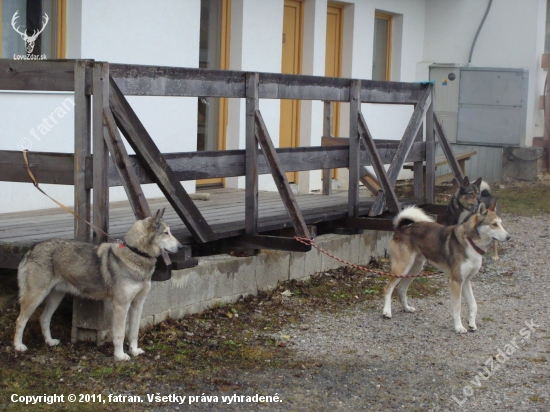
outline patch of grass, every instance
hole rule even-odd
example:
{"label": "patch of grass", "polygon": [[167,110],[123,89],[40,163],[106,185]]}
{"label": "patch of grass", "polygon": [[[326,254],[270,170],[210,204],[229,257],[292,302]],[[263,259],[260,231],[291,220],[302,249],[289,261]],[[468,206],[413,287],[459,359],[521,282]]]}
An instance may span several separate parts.
{"label": "patch of grass", "polygon": [[544,400],[544,399],[537,395],[530,395],[528,399],[533,402],[543,402]]}
{"label": "patch of grass", "polygon": [[550,213],[550,184],[547,182],[537,182],[533,183],[526,183],[509,185],[502,189],[497,186],[492,191],[499,201],[500,208],[503,212],[516,214],[524,216],[533,216],[548,213]]}
{"label": "patch of grass", "polygon": [[483,321],[487,321],[494,322],[494,319],[492,317],[488,316],[482,318]]}
{"label": "patch of grass", "polygon": [[546,363],[547,361],[548,360],[544,357],[540,357],[538,358],[524,358],[527,360],[531,362],[538,363]]}

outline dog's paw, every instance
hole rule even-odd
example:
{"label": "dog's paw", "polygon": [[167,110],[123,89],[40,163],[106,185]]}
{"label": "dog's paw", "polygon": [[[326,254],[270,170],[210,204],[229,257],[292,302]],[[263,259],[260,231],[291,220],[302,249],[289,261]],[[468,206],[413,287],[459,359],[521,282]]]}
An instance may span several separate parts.
{"label": "dog's paw", "polygon": [[392,315],[391,310],[384,310],[382,315],[384,318],[391,319],[392,317]]}
{"label": "dog's paw", "polygon": [[15,351],[22,352],[24,352],[28,350],[27,346],[22,343],[15,343],[14,346]]}
{"label": "dog's paw", "polygon": [[459,327],[455,327],[455,332],[460,334],[467,333],[467,331],[461,324]]}
{"label": "dog's paw", "polygon": [[138,356],[146,352],[140,348],[135,348],[137,349],[130,349],[130,352],[132,356]]}
{"label": "dog's paw", "polygon": [[469,325],[470,332],[471,331],[473,332],[478,330],[477,326],[475,324],[473,325]]}
{"label": "dog's paw", "polygon": [[46,341],[47,345],[52,346],[56,346],[60,344],[60,340],[58,339],[51,339]]}
{"label": "dog's paw", "polygon": [[415,307],[407,306],[403,308],[404,312],[407,312],[412,313],[416,311]]}
{"label": "dog's paw", "polygon": [[127,361],[131,359],[131,357],[127,354],[123,352],[122,354],[115,354],[114,356],[116,361]]}

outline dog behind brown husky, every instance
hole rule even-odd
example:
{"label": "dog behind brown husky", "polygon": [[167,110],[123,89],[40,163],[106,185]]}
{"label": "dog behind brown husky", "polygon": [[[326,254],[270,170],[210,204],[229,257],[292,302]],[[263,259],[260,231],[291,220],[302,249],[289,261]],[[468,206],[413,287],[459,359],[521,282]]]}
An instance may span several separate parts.
{"label": "dog behind brown husky", "polygon": [[[436,223],[421,210],[414,207],[405,208],[394,220],[395,232],[389,248],[392,264],[392,274],[396,276],[413,275],[419,274],[427,260],[450,277],[451,295],[451,311],[455,330],[458,334],[467,332],[461,321],[461,299],[462,293],[469,307],[469,327],[473,330],[477,329],[475,320],[477,311],[477,307],[470,282],[473,275],[477,273],[482,263],[482,254],[492,240],[505,241],[509,240],[510,236],[501,225],[501,220],[494,211],[494,204],[487,209],[482,203],[477,212],[460,225],[444,226]],[[408,306],[406,292],[413,279],[393,277],[384,290],[385,300],[383,315],[391,319],[391,298],[394,288],[396,288],[404,312],[413,312],[415,308]]]}

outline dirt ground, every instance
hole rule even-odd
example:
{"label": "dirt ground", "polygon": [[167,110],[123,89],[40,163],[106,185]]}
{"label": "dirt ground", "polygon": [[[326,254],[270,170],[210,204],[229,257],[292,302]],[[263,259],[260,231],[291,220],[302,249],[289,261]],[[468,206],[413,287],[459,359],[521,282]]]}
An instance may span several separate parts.
{"label": "dirt ground", "polygon": [[[392,319],[383,319],[381,296],[386,280],[348,268],[317,274],[307,281],[282,283],[276,290],[179,320],[168,320],[141,334],[140,341],[145,354],[126,363],[114,363],[111,346],[97,347],[88,343],[70,344],[71,302],[67,299],[53,317],[52,334],[62,340],[60,347],[48,348],[43,342],[36,314],[24,333],[29,352],[17,354],[12,351],[13,324],[18,313],[15,273],[0,273],[0,410],[185,410],[302,411],[409,410],[414,411],[479,410],[550,411],[549,383],[550,373],[550,297],[548,255],[550,240],[548,207],[550,200],[548,179],[537,183],[493,188],[502,203],[504,225],[513,237],[510,242],[500,245],[501,260],[494,262],[489,254],[473,283],[478,305],[478,332],[461,335],[453,333],[448,301],[447,281],[443,275],[415,280],[410,287],[410,304],[418,310],[414,313],[403,313],[394,301]],[[63,402],[49,405],[42,400],[31,406],[12,401],[13,397],[47,395],[64,395]],[[437,192],[439,203],[447,203],[451,187],[440,187]],[[388,259],[371,259],[371,267],[388,268]],[[77,396],[75,403],[68,400],[69,393]]]}

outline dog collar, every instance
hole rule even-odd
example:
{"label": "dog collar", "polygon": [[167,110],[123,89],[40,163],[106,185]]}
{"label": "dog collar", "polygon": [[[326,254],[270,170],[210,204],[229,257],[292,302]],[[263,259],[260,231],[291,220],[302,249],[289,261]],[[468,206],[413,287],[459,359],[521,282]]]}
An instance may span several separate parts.
{"label": "dog collar", "polygon": [[481,255],[484,255],[485,253],[485,251],[478,247],[473,241],[470,237],[467,237],[467,239],[474,249],[475,251]]}
{"label": "dog collar", "polygon": [[153,259],[154,257],[144,252],[143,252],[136,248],[131,246],[127,245],[125,241],[123,241],[119,243],[119,248],[123,248],[126,247],[134,253],[146,258]]}

